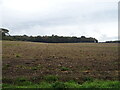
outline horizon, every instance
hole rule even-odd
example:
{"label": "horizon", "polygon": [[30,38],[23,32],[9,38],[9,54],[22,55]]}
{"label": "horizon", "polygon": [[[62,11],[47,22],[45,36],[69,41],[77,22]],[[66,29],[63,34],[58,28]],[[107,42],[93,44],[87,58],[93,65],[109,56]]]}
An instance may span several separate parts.
{"label": "horizon", "polygon": [[[97,42],[100,43],[108,42],[111,41],[109,42],[114,41],[120,41],[120,40],[110,40],[104,41],[100,41],[96,38],[91,36],[92,37],[87,37],[83,35],[81,36],[76,37],[78,36],[64,36],[60,35],[62,36],[54,34],[50,35],[36,35],[38,36],[34,35],[25,35],[27,34],[19,35],[10,35],[8,31],[8,36],[23,36],[32,37],[30,36],[35,37],[39,37],[37,36],[43,37],[47,36],[48,37],[56,36],[61,37],[68,37],[73,38],[71,37],[81,38],[83,36],[86,38],[93,38],[99,41]],[[1,29],[5,29],[9,31],[8,29],[4,28],[0,28]]]}

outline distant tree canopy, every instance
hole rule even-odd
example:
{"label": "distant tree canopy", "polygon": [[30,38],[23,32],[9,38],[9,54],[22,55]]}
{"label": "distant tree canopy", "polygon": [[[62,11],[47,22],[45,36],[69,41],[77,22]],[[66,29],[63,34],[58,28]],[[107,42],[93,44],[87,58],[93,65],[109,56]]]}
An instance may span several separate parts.
{"label": "distant tree canopy", "polygon": [[7,33],[9,36],[9,32],[8,34],[9,30],[2,28],[0,28],[0,34],[2,34],[2,36],[6,36]]}
{"label": "distant tree canopy", "polygon": [[9,35],[8,31],[9,33],[9,30],[2,28],[0,28],[0,40],[4,39],[7,35]]}
{"label": "distant tree canopy", "polygon": [[120,40],[115,40],[117,41],[107,41],[104,43],[120,43]]}
{"label": "distant tree canopy", "polygon": [[59,36],[55,35],[49,36],[26,36],[28,35],[18,36],[19,35],[15,36],[6,35],[6,32],[8,35],[9,30],[4,29],[0,29],[3,30],[0,32],[4,32],[1,34],[3,35],[2,38],[4,40],[19,41],[25,41],[38,42],[53,43],[87,43],[85,42],[92,43],[98,43],[98,40],[94,38],[90,37],[91,38],[86,38],[85,36],[77,37],[71,37]]}

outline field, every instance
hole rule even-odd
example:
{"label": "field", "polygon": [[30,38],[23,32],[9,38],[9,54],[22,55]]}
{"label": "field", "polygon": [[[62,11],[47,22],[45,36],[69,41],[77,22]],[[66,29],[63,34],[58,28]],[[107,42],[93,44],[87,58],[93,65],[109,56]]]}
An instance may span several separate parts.
{"label": "field", "polygon": [[[23,87],[26,83],[28,84],[33,83],[37,84],[41,82],[45,82],[43,84],[46,82],[51,83],[56,85],[56,83],[60,83],[64,82],[65,83],[72,82],[71,86],[75,81],[75,83],[80,84],[84,84],[88,81],[90,81],[95,84],[94,81],[99,80],[103,83],[103,80],[108,81],[114,81],[111,83],[117,83],[118,81],[118,72],[119,74],[118,67],[119,62],[118,57],[118,44],[114,43],[36,43],[30,42],[10,41],[4,41],[2,42],[3,48],[3,53],[2,58],[3,58],[2,62],[3,62],[2,68],[3,72],[2,71],[3,79],[3,87],[14,87],[14,85],[18,84],[18,86],[22,86],[24,83]],[[52,84],[48,85],[49,86]]]}

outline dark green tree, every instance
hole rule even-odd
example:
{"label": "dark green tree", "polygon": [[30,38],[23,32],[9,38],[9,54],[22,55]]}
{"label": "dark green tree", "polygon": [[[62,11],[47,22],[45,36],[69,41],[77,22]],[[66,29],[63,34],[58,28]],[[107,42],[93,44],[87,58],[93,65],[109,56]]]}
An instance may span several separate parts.
{"label": "dark green tree", "polygon": [[8,34],[9,30],[2,28],[0,28],[0,35],[4,36],[9,35],[9,32]]}

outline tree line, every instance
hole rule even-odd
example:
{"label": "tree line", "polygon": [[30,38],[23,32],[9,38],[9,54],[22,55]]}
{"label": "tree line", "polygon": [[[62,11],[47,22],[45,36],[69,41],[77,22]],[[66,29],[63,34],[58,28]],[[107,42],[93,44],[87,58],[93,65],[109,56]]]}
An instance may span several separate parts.
{"label": "tree line", "polygon": [[71,37],[59,36],[55,35],[49,36],[34,36],[20,35],[13,36],[9,35],[8,31],[9,33],[9,30],[1,28],[0,31],[0,32],[2,36],[2,40],[6,40],[17,41],[26,41],[37,42],[52,43],[98,43],[98,40],[94,38],[90,37],[91,38],[86,38],[85,36],[77,37]]}
{"label": "tree line", "polygon": [[104,43],[120,43],[120,40],[115,40],[117,41],[107,41]]}

